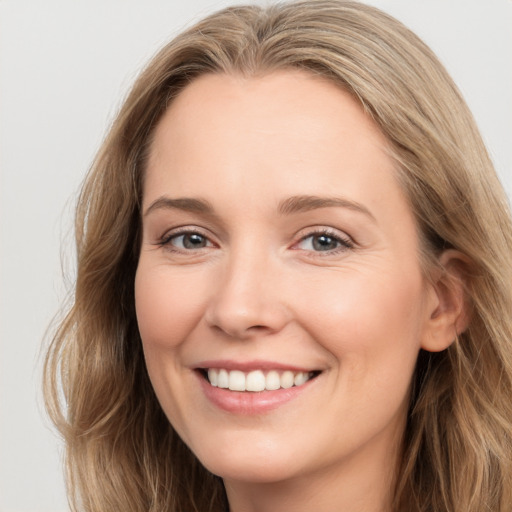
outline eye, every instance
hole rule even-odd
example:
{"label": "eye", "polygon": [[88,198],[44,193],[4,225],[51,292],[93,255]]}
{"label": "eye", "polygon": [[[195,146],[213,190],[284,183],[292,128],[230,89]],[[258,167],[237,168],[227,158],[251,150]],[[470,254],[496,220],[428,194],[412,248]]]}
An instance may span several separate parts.
{"label": "eye", "polygon": [[173,249],[186,251],[202,249],[208,247],[212,247],[213,245],[211,241],[207,237],[200,233],[192,231],[184,232],[172,233],[164,238],[161,242],[161,246],[167,246]]}
{"label": "eye", "polygon": [[320,232],[311,234],[302,238],[296,247],[302,250],[318,252],[335,252],[348,249],[353,247],[353,243],[348,238],[344,238],[327,232]]}

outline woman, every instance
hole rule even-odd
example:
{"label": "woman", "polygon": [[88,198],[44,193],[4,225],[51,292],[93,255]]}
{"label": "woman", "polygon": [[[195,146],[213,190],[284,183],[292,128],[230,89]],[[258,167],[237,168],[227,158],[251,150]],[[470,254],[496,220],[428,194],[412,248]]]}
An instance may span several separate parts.
{"label": "woman", "polygon": [[[122,108],[82,190],[77,213],[78,270],[74,305],[55,337],[46,365],[48,407],[66,440],[69,489],[75,507],[89,511],[119,510],[242,511],[272,510],[417,511],[509,511],[512,505],[512,426],[511,225],[507,202],[472,118],[450,78],[428,48],[397,21],[375,9],[354,2],[321,0],[271,6],[230,8],[209,17],[165,46],[141,75]],[[66,401],[66,413],[57,400],[59,368]]]}

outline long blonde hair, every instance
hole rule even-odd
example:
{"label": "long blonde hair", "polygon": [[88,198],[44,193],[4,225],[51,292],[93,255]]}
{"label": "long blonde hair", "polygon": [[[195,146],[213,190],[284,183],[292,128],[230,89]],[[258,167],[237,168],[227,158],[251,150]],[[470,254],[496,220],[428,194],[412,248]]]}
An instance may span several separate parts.
{"label": "long blonde hair", "polygon": [[213,14],[177,37],[157,54],[137,80],[114,123],[83,185],[77,208],[76,231],[78,262],[74,303],[56,332],[46,358],[45,385],[48,410],[66,442],[69,496],[74,510],[101,512],[222,511],[227,505],[221,479],[207,472],[178,437],[160,409],[147,375],[134,310],[133,286],[139,248],[142,179],[153,130],[172,99],[195,78],[206,73],[235,73],[252,76],[279,69],[299,68],[327,78],[353,94],[391,142],[400,182],[408,197],[422,235],[425,265],[431,265],[444,248],[456,248],[469,259],[467,295],[472,311],[470,326],[450,348],[440,353],[420,353],[414,379],[407,427],[394,497],[394,511],[421,512],[510,512],[512,508],[512,230],[508,204],[468,108],[448,75],[426,44],[393,18],[372,7],[345,0],[306,0],[266,7],[244,6],[229,8]]}

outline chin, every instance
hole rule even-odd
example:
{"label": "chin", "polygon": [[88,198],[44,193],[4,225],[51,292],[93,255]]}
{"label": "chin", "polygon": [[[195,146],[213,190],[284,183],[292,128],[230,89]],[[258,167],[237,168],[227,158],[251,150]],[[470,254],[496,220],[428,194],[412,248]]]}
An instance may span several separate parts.
{"label": "chin", "polygon": [[219,448],[219,443],[209,447],[202,447],[198,450],[194,450],[201,463],[212,473],[226,480],[233,480],[251,483],[272,483],[290,479],[297,475],[299,466],[296,455],[283,450],[283,445],[277,446],[269,439],[244,445],[233,443],[225,444]]}
{"label": "chin", "polygon": [[227,481],[234,481],[258,484],[268,484],[280,482],[292,479],[296,474],[296,467],[289,467],[284,468],[282,464],[275,464],[273,460],[259,461],[257,462],[245,460],[235,461],[215,461],[212,465],[204,465],[209,471]]}

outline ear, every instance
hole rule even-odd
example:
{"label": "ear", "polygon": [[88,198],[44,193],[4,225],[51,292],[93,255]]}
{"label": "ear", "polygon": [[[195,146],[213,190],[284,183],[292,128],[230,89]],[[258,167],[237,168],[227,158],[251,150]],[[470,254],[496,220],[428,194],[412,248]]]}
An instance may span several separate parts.
{"label": "ear", "polygon": [[471,318],[470,305],[466,291],[469,281],[471,262],[463,253],[450,249],[443,252],[439,258],[439,265],[433,272],[428,303],[428,326],[424,334],[421,346],[424,350],[431,352],[438,352],[448,348],[467,327]]}

